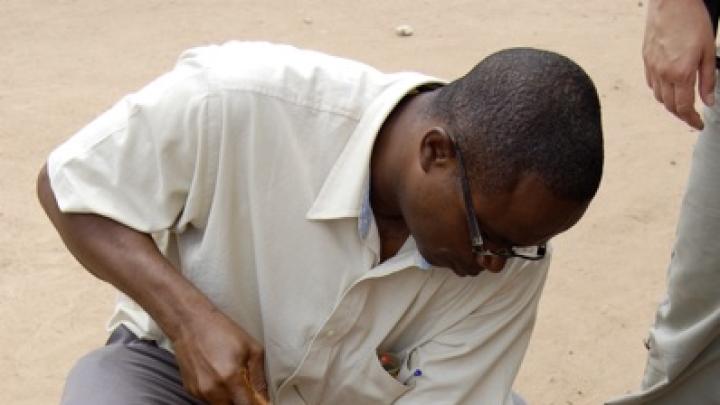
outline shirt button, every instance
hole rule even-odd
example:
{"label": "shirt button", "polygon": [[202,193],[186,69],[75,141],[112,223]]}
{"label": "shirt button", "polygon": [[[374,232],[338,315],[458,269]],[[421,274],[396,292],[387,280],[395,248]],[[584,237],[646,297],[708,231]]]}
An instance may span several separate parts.
{"label": "shirt button", "polygon": [[335,330],[331,329],[327,331],[326,334],[327,337],[333,337],[335,334]]}

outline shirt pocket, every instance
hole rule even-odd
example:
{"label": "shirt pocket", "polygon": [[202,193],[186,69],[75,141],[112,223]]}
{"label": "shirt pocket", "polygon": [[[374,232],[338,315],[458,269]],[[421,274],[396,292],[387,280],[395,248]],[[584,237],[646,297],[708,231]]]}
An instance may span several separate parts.
{"label": "shirt pocket", "polygon": [[[409,391],[412,387],[404,384],[387,372],[382,366],[376,354],[372,354],[364,357],[364,364],[359,368],[361,373],[359,383],[356,380],[357,389],[361,390],[361,395],[364,400],[362,403],[373,404],[390,404]],[[356,402],[350,402],[355,404]]]}
{"label": "shirt pocket", "polygon": [[304,377],[302,372],[296,378],[295,384],[291,383],[297,395],[306,405],[334,405],[338,404],[355,405],[368,405],[391,404],[410,390],[412,386],[405,385],[389,374],[382,366],[374,351],[360,357],[326,371],[324,377],[316,376],[312,378]]}

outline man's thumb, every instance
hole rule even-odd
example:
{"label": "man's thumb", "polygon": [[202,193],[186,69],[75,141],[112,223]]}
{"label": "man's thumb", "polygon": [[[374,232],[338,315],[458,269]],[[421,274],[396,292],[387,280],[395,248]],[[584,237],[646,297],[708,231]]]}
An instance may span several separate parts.
{"label": "man's thumb", "polygon": [[709,106],[713,105],[715,101],[714,92],[716,77],[715,73],[716,67],[716,60],[713,46],[709,51],[704,52],[703,58],[700,65],[698,74],[699,76],[698,90],[701,98],[705,105]]}

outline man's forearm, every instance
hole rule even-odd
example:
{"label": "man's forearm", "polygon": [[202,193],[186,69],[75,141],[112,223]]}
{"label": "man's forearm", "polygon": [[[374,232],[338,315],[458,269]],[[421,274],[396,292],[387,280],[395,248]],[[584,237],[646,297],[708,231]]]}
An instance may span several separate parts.
{"label": "man's forearm", "polygon": [[110,219],[92,214],[69,214],[61,212],[49,183],[47,170],[44,166],[38,178],[37,187],[38,197],[46,213],[58,231],[69,250],[86,269],[97,277],[111,284],[130,297],[149,313],[171,340],[175,339],[180,332],[180,327],[199,314],[216,310],[211,302],[177,270],[160,252],[151,237],[147,234],[139,232]]}
{"label": "man's forearm", "polygon": [[[192,395],[211,403],[253,404],[253,395],[268,399],[264,367],[264,347],[232,320],[217,309],[203,293],[193,285],[161,254],[150,235],[139,232],[110,219],[96,215],[61,213],[50,185],[47,170],[44,166],[39,176],[37,186],[40,202],[68,248],[88,271],[113,285],[136,301],[156,322],[173,343],[184,386]],[[248,390],[248,380],[252,389]]]}

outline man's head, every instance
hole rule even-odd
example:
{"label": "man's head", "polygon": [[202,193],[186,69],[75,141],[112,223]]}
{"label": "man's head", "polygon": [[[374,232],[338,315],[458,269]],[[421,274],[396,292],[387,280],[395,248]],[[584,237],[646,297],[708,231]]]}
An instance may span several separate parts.
{"label": "man's head", "polygon": [[[421,252],[430,263],[451,267],[459,274],[475,274],[484,268],[499,272],[506,259],[488,254],[494,252],[506,256],[524,251],[510,249],[514,246],[541,245],[553,236],[568,229],[580,219],[598,188],[603,168],[603,147],[599,100],[592,82],[582,69],[570,60],[552,52],[519,48],[500,51],[483,60],[465,76],[429,94],[424,111],[430,124],[419,133],[418,169],[409,179],[401,206],[407,227],[415,238]],[[483,241],[473,254],[471,238],[474,217]],[[467,208],[462,192],[463,176],[467,178],[471,206]],[[531,256],[543,253],[531,250]]]}

